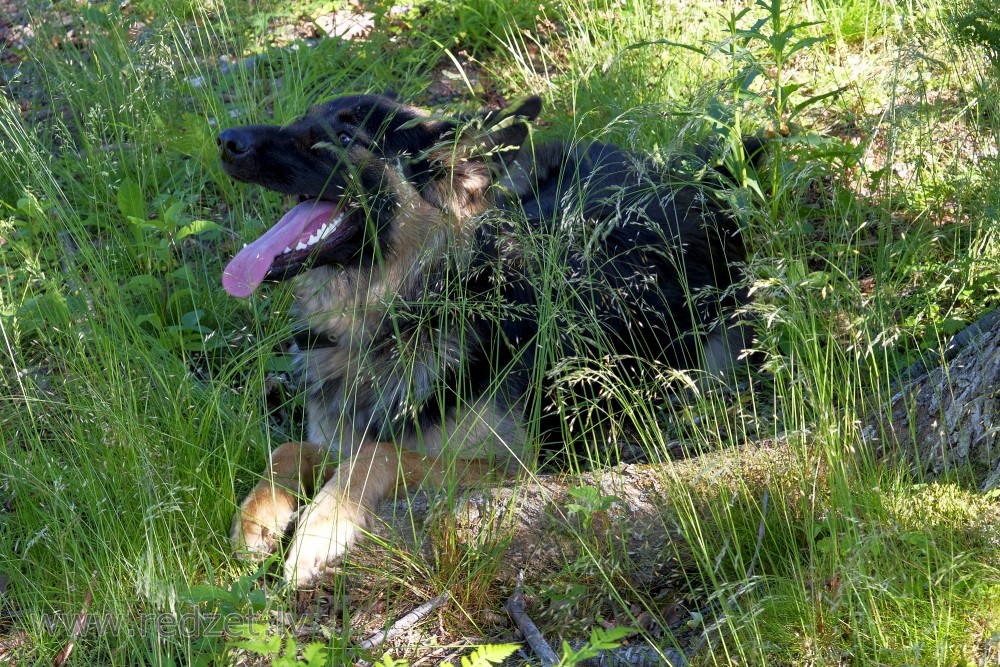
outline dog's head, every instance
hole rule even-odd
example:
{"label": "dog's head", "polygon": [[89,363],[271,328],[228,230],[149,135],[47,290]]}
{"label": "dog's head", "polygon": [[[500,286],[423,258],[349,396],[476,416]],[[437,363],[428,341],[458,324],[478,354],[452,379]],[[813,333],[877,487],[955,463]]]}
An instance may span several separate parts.
{"label": "dog's head", "polygon": [[[529,134],[527,121],[537,117],[542,105],[536,96],[508,108],[463,119],[443,119],[379,95],[343,96],[317,106],[301,119],[287,126],[246,126],[227,129],[218,135],[220,156],[226,172],[233,178],[299,197],[300,201],[264,234],[237,254],[225,269],[222,283],[230,295],[248,297],[264,280],[290,278],[305,269],[322,265],[357,266],[398,250],[394,245],[413,242],[432,230],[413,230],[413,226],[463,222],[486,207],[489,187],[498,168],[513,158]],[[406,211],[422,210],[432,207],[430,214],[406,215]],[[412,227],[401,233],[406,223]]]}

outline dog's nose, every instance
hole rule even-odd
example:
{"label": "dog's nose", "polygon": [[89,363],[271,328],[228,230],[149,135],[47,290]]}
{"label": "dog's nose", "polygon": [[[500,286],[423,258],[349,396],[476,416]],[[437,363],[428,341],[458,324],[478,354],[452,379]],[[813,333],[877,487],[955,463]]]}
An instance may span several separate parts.
{"label": "dog's nose", "polygon": [[222,155],[230,157],[239,157],[244,155],[250,151],[253,145],[253,139],[251,135],[242,128],[233,128],[222,131],[217,138],[217,144]]}

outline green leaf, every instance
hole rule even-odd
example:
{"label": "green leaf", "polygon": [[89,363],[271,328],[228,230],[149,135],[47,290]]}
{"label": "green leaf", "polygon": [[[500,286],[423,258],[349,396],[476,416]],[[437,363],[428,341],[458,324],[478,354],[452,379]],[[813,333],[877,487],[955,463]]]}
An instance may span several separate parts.
{"label": "green leaf", "polygon": [[661,45],[675,47],[691,51],[702,56],[706,56],[707,52],[703,49],[689,44],[662,39],[639,42],[624,47],[621,51],[622,52],[654,45]]}
{"label": "green leaf", "polygon": [[609,650],[618,647],[623,640],[630,635],[636,633],[636,629],[626,626],[618,626],[609,628],[597,627],[592,630],[590,638],[588,643],[595,648],[601,650]]}
{"label": "green leaf", "polygon": [[210,602],[227,601],[231,601],[231,593],[227,590],[223,588],[209,584],[200,584],[192,587],[188,590],[184,597],[191,602],[195,604],[200,604]]}
{"label": "green leaf", "polygon": [[927,552],[932,544],[931,539],[927,534],[915,532],[902,532],[899,536],[902,541],[909,544],[923,552]]}
{"label": "green leaf", "polygon": [[760,66],[754,65],[741,71],[739,76],[737,79],[739,83],[739,88],[743,96],[749,95],[754,98],[760,97],[748,89],[752,84],[762,73]]}
{"label": "green leaf", "polygon": [[294,368],[294,356],[289,354],[270,354],[265,361],[265,370],[269,372],[282,373],[291,372]]}
{"label": "green leaf", "polygon": [[308,667],[322,667],[329,662],[330,652],[326,644],[319,642],[311,642],[302,650],[302,659]]}
{"label": "green leaf", "polygon": [[170,326],[166,328],[166,332],[175,336],[178,342],[177,348],[189,352],[196,352],[205,349],[204,338],[197,332],[193,332],[181,326]]}
{"label": "green leaf", "polygon": [[489,645],[479,646],[468,655],[463,657],[461,661],[462,667],[487,667],[490,665],[499,664],[503,662],[517,650],[521,646],[518,644],[497,644]]}
{"label": "green leaf", "polygon": [[[804,22],[797,23],[787,27],[784,32],[787,33],[793,33],[812,26],[822,25],[823,21],[806,21]],[[827,39],[827,37],[811,38],[822,40]]]}
{"label": "green leaf", "polygon": [[178,227],[180,223],[179,224],[178,216],[180,212],[184,207],[184,202],[175,202],[162,212],[161,218],[171,227]]}
{"label": "green leaf", "polygon": [[190,265],[188,264],[184,264],[172,271],[168,274],[175,280],[180,283],[195,284],[199,284],[199,281],[195,277]]}
{"label": "green leaf", "polygon": [[18,199],[16,205],[17,212],[30,222],[35,223],[44,223],[47,219],[47,215],[44,205],[33,195],[29,195]]}
{"label": "green leaf", "polygon": [[783,99],[786,99],[803,87],[803,84],[797,83],[792,83],[780,87],[781,94]]}
{"label": "green leaf", "polygon": [[698,47],[688,44],[662,39],[656,40],[639,42],[626,46],[613,55],[607,58],[602,67],[602,72],[607,72],[627,51],[634,50],[656,45],[660,45],[679,48],[691,51],[704,57],[708,57],[708,52]]}
{"label": "green leaf", "polygon": [[959,317],[948,317],[940,322],[938,325],[939,330],[946,334],[955,334],[965,329],[968,324],[965,320]]}
{"label": "green leaf", "polygon": [[262,637],[240,641],[231,642],[232,646],[244,649],[252,653],[263,656],[275,656],[280,652],[282,644],[282,637],[276,634],[269,637]]}
{"label": "green leaf", "polygon": [[120,186],[117,195],[117,205],[119,210],[125,218],[134,218],[145,220],[146,216],[145,202],[142,190],[138,183],[130,179],[125,179]]}
{"label": "green leaf", "polygon": [[198,310],[188,311],[181,316],[181,325],[188,330],[201,332],[203,333],[211,330],[200,323],[204,313],[204,311]]}
{"label": "green leaf", "polygon": [[788,116],[788,120],[790,120],[799,114],[803,110],[816,103],[825,99],[838,95],[842,92],[847,89],[847,86],[842,86],[832,91],[807,98],[802,102],[793,107]]}
{"label": "green leaf", "polygon": [[125,284],[125,291],[136,293],[154,292],[158,292],[162,290],[162,282],[153,276],[148,274],[134,276]]}
{"label": "green leaf", "polygon": [[257,612],[265,610],[268,605],[267,593],[261,589],[255,589],[246,597],[250,610]]}
{"label": "green leaf", "polygon": [[[155,231],[161,233],[167,233],[172,231],[172,226],[161,219],[150,219],[140,218],[129,215],[126,219],[129,223],[140,229]],[[161,245],[166,245],[167,242],[164,238]]]}
{"label": "green leaf", "polygon": [[748,37],[752,38],[763,39],[764,37],[762,32],[761,34],[761,29],[770,21],[770,17],[764,17],[755,22],[753,26],[749,30],[741,31],[741,33]]}
{"label": "green leaf", "polygon": [[[175,313],[179,311],[188,312],[187,306],[193,306],[196,302],[194,290],[187,288],[182,288],[174,291],[168,299],[166,306],[168,311]],[[234,585],[234,591],[237,590]]]}
{"label": "green leaf", "polygon": [[822,36],[818,37],[808,37],[800,40],[791,45],[785,55],[789,57],[801,50],[809,47],[815,44],[827,41],[828,37],[826,36]]}
{"label": "green leaf", "polygon": [[376,663],[375,667],[395,667],[397,666],[402,667],[408,663],[406,660],[399,662],[395,661],[389,653],[385,653],[380,660]]}
{"label": "green leaf", "polygon": [[204,220],[194,220],[179,229],[176,235],[176,239],[180,240],[188,236],[201,234],[222,229],[221,225],[212,221]]}
{"label": "green leaf", "polygon": [[584,486],[585,487],[574,487],[567,490],[568,494],[578,501],[577,503],[571,503],[567,505],[567,509],[572,513],[581,512],[588,515],[601,511],[606,511],[616,502],[621,501],[617,496],[603,496],[597,488]]}
{"label": "green leaf", "polygon": [[230,632],[233,636],[238,638],[255,640],[262,639],[267,637],[269,626],[265,623],[247,622],[234,625],[230,627]]}
{"label": "green leaf", "polygon": [[[156,314],[144,314],[135,318],[135,326],[141,326],[144,324],[150,324],[154,331],[158,331],[162,330],[163,326],[161,319]],[[203,600],[200,602],[206,602],[209,600]]]}

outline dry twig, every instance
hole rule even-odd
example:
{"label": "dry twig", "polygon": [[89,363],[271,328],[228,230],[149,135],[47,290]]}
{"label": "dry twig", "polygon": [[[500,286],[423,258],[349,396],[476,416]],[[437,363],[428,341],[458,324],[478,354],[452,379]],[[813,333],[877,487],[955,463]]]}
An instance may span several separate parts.
{"label": "dry twig", "polygon": [[523,579],[523,570],[521,570],[513,593],[505,606],[506,610],[522,634],[532,650],[540,659],[545,666],[559,664],[559,659],[544,638],[534,623],[526,613],[522,589]]}
{"label": "dry twig", "polygon": [[370,650],[408,630],[430,614],[433,610],[439,607],[450,598],[450,593],[446,592],[441,595],[426,602],[395,622],[388,630],[378,632],[358,644],[356,648]]}

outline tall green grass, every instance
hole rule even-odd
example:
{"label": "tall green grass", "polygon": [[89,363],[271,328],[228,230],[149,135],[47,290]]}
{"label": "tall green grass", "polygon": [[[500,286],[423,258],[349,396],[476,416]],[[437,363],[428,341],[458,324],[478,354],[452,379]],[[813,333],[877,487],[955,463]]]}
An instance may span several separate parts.
{"label": "tall green grass", "polygon": [[[191,610],[198,584],[213,583],[216,609],[296,609],[294,601],[279,594],[255,595],[254,571],[229,559],[226,533],[233,510],[262,468],[272,443],[301,436],[301,405],[284,378],[288,299],[282,290],[239,304],[218,289],[223,259],[280,215],[277,197],[231,183],[216,165],[214,134],[227,124],[296,118],[312,102],[339,92],[393,88],[416,102],[441,68],[473,67],[511,97],[538,91],[547,101],[541,133],[618,142],[670,160],[708,138],[771,130],[775,155],[739,200],[751,247],[755,330],[763,368],[737,393],[702,392],[662,407],[641,402],[636,386],[612,387],[631,410],[628,437],[662,467],[665,574],[655,586],[635,584],[640,565],[594,529],[612,501],[579,492],[579,556],[533,582],[537,614],[549,636],[582,637],[596,618],[652,618],[651,644],[694,650],[693,664],[970,664],[995,659],[1000,620],[997,496],[979,492],[974,470],[932,481],[916,479],[900,461],[875,457],[861,433],[868,415],[891,396],[899,372],[998,301],[997,44],[989,12],[978,6],[857,1],[742,7],[670,2],[516,4],[469,0],[460,4],[432,3],[381,26],[365,41],[270,49],[267,26],[331,9],[320,5],[161,2],[32,8],[36,35],[0,99],[0,330],[4,362],[0,366],[0,574],[11,581],[0,603],[0,644],[19,642],[18,662],[49,662],[71,637],[71,625],[91,592],[91,617],[116,619],[113,627],[77,638],[76,664],[176,664],[236,660],[223,639],[158,631],[150,619]],[[449,520],[434,520],[438,558],[399,553],[407,567],[468,591],[458,596],[464,609],[498,607],[505,594],[493,580],[503,543],[469,551],[455,540]],[[778,21],[810,42],[786,59],[771,40]],[[56,9],[73,14],[73,37],[53,17]],[[450,622],[463,631],[476,625],[458,613]],[[794,116],[796,104],[834,90]],[[149,27],[130,35],[136,19]]]}

